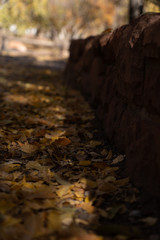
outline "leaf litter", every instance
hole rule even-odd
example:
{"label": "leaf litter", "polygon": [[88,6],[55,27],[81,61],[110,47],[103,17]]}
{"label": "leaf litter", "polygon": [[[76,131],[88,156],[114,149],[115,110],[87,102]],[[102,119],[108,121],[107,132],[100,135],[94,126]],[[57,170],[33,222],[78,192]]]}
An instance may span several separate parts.
{"label": "leaf litter", "polygon": [[1,56],[0,61],[0,75],[4,81],[0,83],[0,107],[1,111],[0,128],[0,240],[7,240],[46,240],[99,240],[156,239],[158,219],[153,215],[145,215],[139,201],[139,191],[131,185],[129,179],[123,169],[123,165],[125,161],[125,156],[115,151],[102,136],[96,122],[94,112],[85,101],[78,91],[65,87],[62,78],[62,72],[46,68],[37,68],[27,65],[20,65],[20,61],[14,58],[7,62]]}

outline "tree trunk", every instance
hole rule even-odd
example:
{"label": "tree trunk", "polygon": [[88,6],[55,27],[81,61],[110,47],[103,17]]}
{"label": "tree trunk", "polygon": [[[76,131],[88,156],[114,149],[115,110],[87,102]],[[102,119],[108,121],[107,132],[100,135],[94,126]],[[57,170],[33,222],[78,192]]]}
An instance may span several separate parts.
{"label": "tree trunk", "polygon": [[143,10],[144,0],[130,0],[129,3],[129,23],[132,23],[134,19],[135,19],[140,16],[143,12]]}

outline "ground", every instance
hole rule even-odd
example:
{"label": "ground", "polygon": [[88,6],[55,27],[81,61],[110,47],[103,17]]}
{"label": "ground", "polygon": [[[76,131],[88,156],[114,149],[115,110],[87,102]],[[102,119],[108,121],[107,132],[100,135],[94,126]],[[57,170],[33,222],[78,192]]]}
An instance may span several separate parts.
{"label": "ground", "polygon": [[7,240],[76,240],[113,240],[140,239],[159,240],[159,221],[155,214],[146,210],[140,200],[140,191],[130,183],[125,166],[125,155],[118,153],[115,147],[111,146],[103,135],[103,131],[96,119],[94,111],[77,90],[72,89],[65,84],[65,77],[63,73],[64,61],[54,60],[48,62],[41,60],[40,64],[32,57],[12,56],[0,56],[0,109],[1,113],[0,124],[0,240]]}

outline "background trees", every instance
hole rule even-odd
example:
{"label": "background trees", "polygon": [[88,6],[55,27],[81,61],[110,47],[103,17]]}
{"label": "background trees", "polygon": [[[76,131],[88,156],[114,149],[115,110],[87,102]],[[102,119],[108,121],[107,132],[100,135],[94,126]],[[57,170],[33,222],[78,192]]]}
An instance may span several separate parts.
{"label": "background trees", "polygon": [[85,34],[85,28],[89,34],[99,31],[100,32],[104,30],[107,26],[111,26],[113,22],[113,17],[115,9],[114,4],[111,0],[69,0],[71,1],[63,0],[40,0],[27,0],[29,1],[21,0],[9,0],[0,10],[0,25],[8,29],[10,29],[12,25],[16,26],[16,30],[18,34],[24,33],[26,29],[31,28],[36,28],[37,32],[48,32],[49,37],[54,37],[58,35],[66,34],[67,38],[72,37],[78,37]]}
{"label": "background trees", "polygon": [[[0,26],[6,29],[9,29],[13,31],[17,34],[23,34],[32,30],[35,34],[43,33],[45,36],[56,39],[56,38],[69,40],[71,38],[77,38],[82,36],[84,37],[93,34],[98,34],[107,28],[114,28],[123,24],[127,23],[130,18],[130,22],[141,13],[148,10],[155,11],[160,11],[157,3],[160,4],[160,0],[90,0],[40,0],[0,0]],[[130,10],[128,11],[128,6]],[[128,18],[128,13],[130,17]]]}

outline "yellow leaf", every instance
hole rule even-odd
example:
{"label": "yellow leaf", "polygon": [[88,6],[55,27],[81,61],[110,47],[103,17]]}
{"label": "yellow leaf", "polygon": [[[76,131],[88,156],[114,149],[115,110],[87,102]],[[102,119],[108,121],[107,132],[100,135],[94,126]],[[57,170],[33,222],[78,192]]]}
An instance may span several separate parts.
{"label": "yellow leaf", "polygon": [[40,199],[55,198],[54,187],[52,186],[48,186],[44,184],[43,185],[43,181],[35,182],[36,183],[30,182],[26,182],[25,177],[21,182],[13,185],[12,188],[13,190],[18,191],[16,192],[25,198],[28,199]]}
{"label": "yellow leaf", "polygon": [[64,185],[60,186],[58,190],[57,189],[56,194],[60,197],[62,197],[67,194],[72,190],[70,190],[71,188],[72,187],[67,185],[63,186]]}
{"label": "yellow leaf", "polygon": [[89,203],[90,201],[90,197],[88,196],[86,197],[85,198],[85,203]]}
{"label": "yellow leaf", "polygon": [[82,200],[84,197],[84,190],[80,188],[74,188],[74,194],[76,197],[77,198]]}
{"label": "yellow leaf", "polygon": [[48,214],[48,227],[49,231],[53,232],[56,231],[60,230],[61,226],[60,215],[58,212],[54,211],[50,212]]}
{"label": "yellow leaf", "polygon": [[38,173],[40,173],[36,170],[32,170],[29,174],[27,174],[26,178],[28,182],[37,181],[39,180],[39,176]]}
{"label": "yellow leaf", "polygon": [[17,171],[16,171],[12,173],[12,181],[14,181],[20,177],[22,173]]}
{"label": "yellow leaf", "polygon": [[91,165],[91,161],[89,160],[82,160],[84,161],[80,161],[79,164],[81,166],[87,166]]}
{"label": "yellow leaf", "polygon": [[92,206],[92,202],[84,202],[76,206],[83,209],[89,213],[90,213],[90,214],[94,212],[95,208],[96,207]]}
{"label": "yellow leaf", "polygon": [[91,180],[89,179],[83,178],[79,180],[81,181],[80,182],[85,184],[86,186],[87,188],[87,186],[91,188],[93,188],[97,187],[97,182]]}

